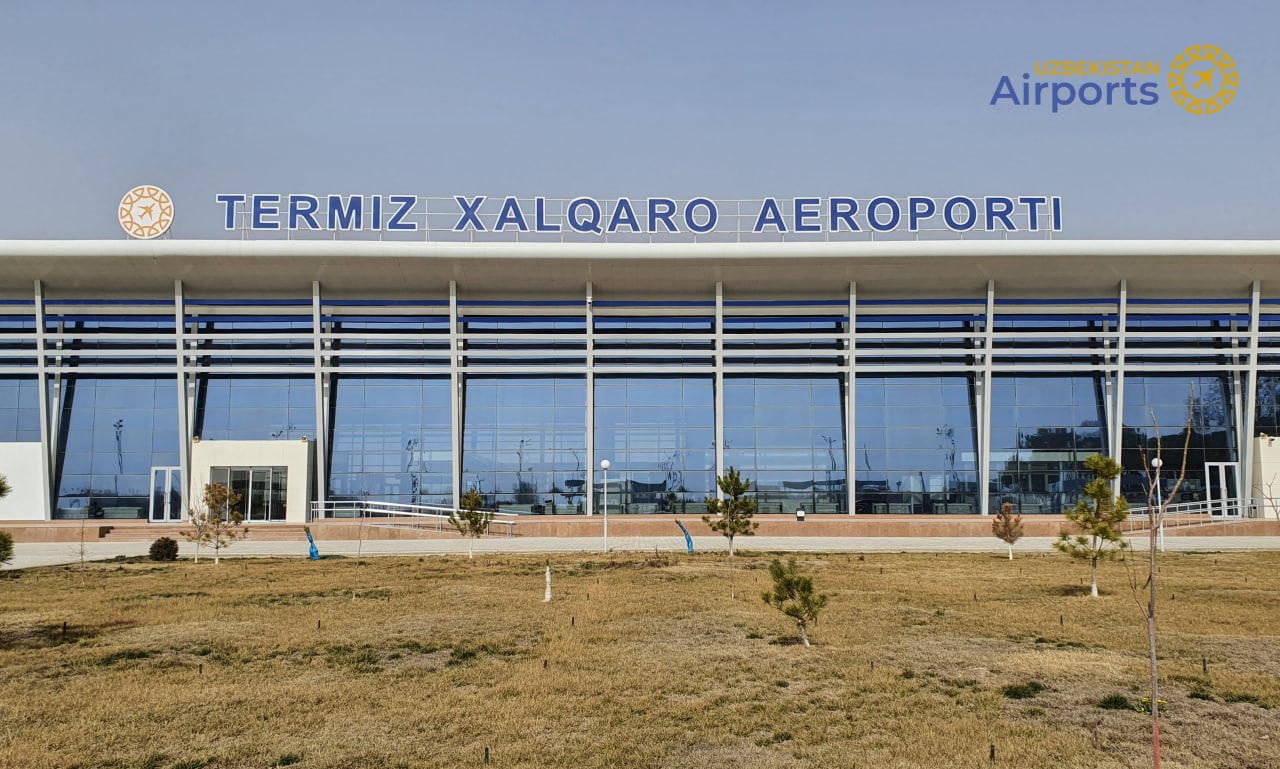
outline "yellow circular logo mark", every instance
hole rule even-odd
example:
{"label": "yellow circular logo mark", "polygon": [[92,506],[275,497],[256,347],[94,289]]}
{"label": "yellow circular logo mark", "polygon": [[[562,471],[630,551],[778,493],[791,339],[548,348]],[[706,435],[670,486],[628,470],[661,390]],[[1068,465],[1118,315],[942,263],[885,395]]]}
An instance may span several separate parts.
{"label": "yellow circular logo mark", "polygon": [[1216,113],[1232,102],[1239,84],[1238,72],[1231,57],[1216,46],[1209,45],[1189,46],[1175,58],[1169,70],[1168,84],[1175,101],[1191,114],[1204,115]]}
{"label": "yellow circular logo mark", "polygon": [[163,189],[150,185],[143,185],[134,188],[124,195],[119,205],[118,218],[122,227],[130,236],[140,239],[153,239],[165,233],[169,228],[173,220],[174,210],[172,199]]}

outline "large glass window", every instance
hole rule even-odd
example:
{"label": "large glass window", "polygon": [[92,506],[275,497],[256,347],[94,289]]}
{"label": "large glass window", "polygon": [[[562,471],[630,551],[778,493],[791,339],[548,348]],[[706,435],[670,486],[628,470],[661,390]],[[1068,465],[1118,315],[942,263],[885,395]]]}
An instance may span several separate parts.
{"label": "large glass window", "polygon": [[207,440],[255,440],[315,438],[315,388],[313,378],[202,376],[198,386],[195,435]]}
{"label": "large glass window", "polygon": [[1083,487],[1092,477],[1083,467],[1084,458],[1105,451],[1106,440],[1101,378],[1096,376],[998,376],[993,379],[991,426],[990,502],[992,513],[1009,502],[1019,514],[1059,514],[1080,498]]}
{"label": "large glass window", "polygon": [[978,512],[979,491],[976,464],[976,425],[972,383],[967,376],[936,377],[859,377],[856,381],[856,512],[865,513],[914,514],[924,513],[972,514]]}
{"label": "large glass window", "polygon": [[467,376],[465,384],[463,446],[463,490],[477,488],[489,506],[496,505],[510,512],[565,514],[584,512],[587,473],[586,458],[586,393],[584,377],[525,377]]}
{"label": "large glass window", "polygon": [[[710,377],[602,376],[595,379],[595,462],[606,459],[612,464],[607,476],[610,513],[647,513],[703,510],[702,499],[715,494],[713,381]],[[597,510],[602,502],[597,487]]]}
{"label": "large glass window", "polygon": [[64,377],[58,413],[59,425],[55,469],[56,500],[54,518],[112,517],[145,517],[150,504],[152,466],[178,466],[177,391],[174,379],[86,377]]}
{"label": "large glass window", "polygon": [[343,376],[333,379],[328,498],[334,501],[367,499],[406,504],[451,505],[453,496],[451,436],[451,386],[448,378],[372,377]]}
{"label": "large glass window", "polygon": [[842,378],[838,376],[815,377],[728,377],[724,384],[724,461],[753,481],[760,513],[789,513],[800,507],[815,513],[846,513],[845,418]]}
{"label": "large glass window", "polygon": [[[1122,436],[1123,492],[1134,504],[1145,504],[1147,496],[1140,450],[1144,450],[1148,459],[1156,454],[1158,437],[1162,459],[1166,468],[1182,467],[1184,446],[1188,443],[1187,428],[1190,421],[1190,441],[1186,453],[1187,479],[1180,490],[1178,501],[1191,501],[1205,498],[1205,464],[1211,462],[1237,462],[1234,432],[1234,406],[1230,396],[1231,388],[1228,376],[1185,376],[1130,376],[1125,381],[1124,431]],[[1214,472],[1207,477],[1215,497],[1238,495],[1239,489],[1217,489],[1218,475]]]}
{"label": "large glass window", "polygon": [[40,442],[38,386],[36,378],[24,378],[2,377],[0,381],[0,442]]}

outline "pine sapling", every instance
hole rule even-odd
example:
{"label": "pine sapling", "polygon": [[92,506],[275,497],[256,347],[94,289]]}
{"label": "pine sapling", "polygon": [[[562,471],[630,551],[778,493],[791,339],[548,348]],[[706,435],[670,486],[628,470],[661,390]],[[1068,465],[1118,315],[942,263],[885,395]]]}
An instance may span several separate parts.
{"label": "pine sapling", "polygon": [[1022,514],[1014,514],[1012,503],[1005,502],[992,521],[992,532],[994,536],[1008,544],[1008,559],[1013,561],[1013,545],[1024,535]]}

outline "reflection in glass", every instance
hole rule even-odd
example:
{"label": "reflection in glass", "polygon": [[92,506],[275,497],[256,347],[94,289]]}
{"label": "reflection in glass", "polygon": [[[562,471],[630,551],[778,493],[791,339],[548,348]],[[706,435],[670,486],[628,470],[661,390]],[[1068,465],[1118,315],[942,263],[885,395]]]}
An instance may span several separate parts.
{"label": "reflection in glass", "polygon": [[847,513],[845,462],[845,420],[842,378],[834,375],[813,377],[726,377],[724,387],[724,462],[752,481],[760,513],[790,513],[801,507],[811,513]]}
{"label": "reflection in glass", "polygon": [[712,377],[705,376],[671,377],[662,376],[601,376],[596,378],[595,460],[609,459],[611,463],[608,492],[610,513],[703,512],[702,499],[714,495],[714,418]]}
{"label": "reflection in glass", "polygon": [[544,514],[571,514],[584,512],[586,485],[586,393],[584,377],[496,377],[472,375],[465,378],[463,420],[463,490],[478,489],[484,498],[486,506],[498,506],[509,512]]}
{"label": "reflection in glass", "polygon": [[923,377],[859,377],[856,381],[856,407],[857,443],[853,453],[857,468],[855,495],[856,513],[918,514],[931,513],[971,514],[978,512],[979,492],[976,464],[976,421],[971,380],[963,376]]}
{"label": "reflection in glass", "polygon": [[1101,376],[998,376],[993,379],[990,499],[992,513],[1006,503],[1012,503],[1019,514],[1059,514],[1080,498],[1083,487],[1093,476],[1084,469],[1083,462],[1091,454],[1105,451],[1103,384]]}

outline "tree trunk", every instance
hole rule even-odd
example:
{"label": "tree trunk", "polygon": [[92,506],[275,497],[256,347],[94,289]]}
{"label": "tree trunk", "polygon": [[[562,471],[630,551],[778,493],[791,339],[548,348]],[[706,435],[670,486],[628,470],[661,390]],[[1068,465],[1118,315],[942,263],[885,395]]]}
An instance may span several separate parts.
{"label": "tree trunk", "polygon": [[1096,574],[1097,572],[1097,559],[1095,556],[1091,561],[1091,597],[1098,597],[1097,578]]}
{"label": "tree trunk", "polygon": [[734,554],[734,541],[732,535],[729,538],[729,555],[731,558]]}
{"label": "tree trunk", "polygon": [[1008,543],[1008,558],[1009,560],[1013,560],[1013,556],[1012,543]]}
{"label": "tree trunk", "polygon": [[1159,726],[1159,700],[1156,622],[1157,584],[1156,556],[1157,548],[1157,526],[1154,520],[1150,528],[1149,541],[1149,599],[1146,614],[1149,649],[1149,657],[1151,682],[1151,700],[1153,759],[1155,769],[1161,769],[1161,760]]}
{"label": "tree trunk", "polygon": [[811,645],[809,640],[807,636],[806,628],[804,623],[798,623],[798,627],[803,644],[806,647],[810,647]]}
{"label": "tree trunk", "polygon": [[474,546],[474,539],[469,539],[469,558],[472,559],[474,558],[473,548]]}

